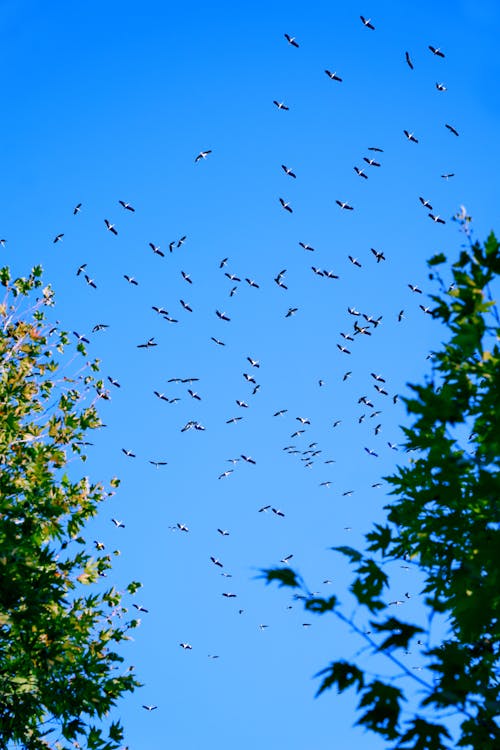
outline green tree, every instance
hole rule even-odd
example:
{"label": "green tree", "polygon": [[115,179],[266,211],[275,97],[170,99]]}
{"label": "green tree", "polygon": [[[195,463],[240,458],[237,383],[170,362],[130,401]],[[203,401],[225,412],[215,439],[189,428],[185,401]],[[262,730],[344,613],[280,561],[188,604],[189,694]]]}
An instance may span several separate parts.
{"label": "green tree", "polygon": [[[410,453],[409,466],[400,467],[387,479],[394,499],[385,507],[387,524],[376,524],[367,534],[364,552],[348,547],[333,548],[347,557],[356,570],[350,590],[357,603],[355,616],[347,617],[337,597],[315,598],[297,573],[287,568],[263,571],[265,579],[297,590],[306,610],[320,614],[330,611],[367,642],[370,652],[384,655],[395,670],[388,678],[368,673],[358,657],[351,662],[338,658],[316,676],[321,678],[318,694],[334,686],[339,693],[351,688],[358,693],[357,723],[404,750],[439,750],[452,747],[471,747],[475,750],[500,749],[500,620],[500,321],[490,288],[500,272],[500,245],[492,233],[483,245],[470,239],[469,220],[464,210],[456,217],[469,239],[451,267],[452,284],[445,284],[437,268],[447,260],[442,253],[429,260],[430,277],[440,290],[432,296],[434,317],[443,323],[450,337],[440,351],[433,353],[431,374],[423,385],[411,385],[412,396],[404,401],[412,424],[404,428],[405,446]],[[429,622],[427,629],[389,614],[384,594],[390,582],[387,563],[403,559],[420,570]],[[418,640],[424,647],[425,669],[417,674],[400,658],[411,642]],[[370,617],[370,633],[359,626],[359,615],[368,612]],[[439,621],[437,644],[431,624]]]}
{"label": "green tree", "polygon": [[[95,516],[102,501],[113,492],[84,478],[69,478],[78,472],[67,466],[73,458],[85,460],[85,433],[101,426],[95,403],[108,395],[98,375],[98,361],[87,363],[84,343],[79,341],[72,359],[63,353],[69,344],[68,336],[46,320],[54,300],[51,288],[42,286],[41,267],[35,267],[28,278],[11,279],[8,267],[0,270],[0,282],[5,288],[5,297],[0,307],[0,747],[35,749],[81,747],[110,750],[119,746],[123,733],[120,723],[106,718],[119,697],[139,685],[131,669],[117,671],[123,659],[114,649],[140,621],[126,619],[127,609],[122,603],[122,595],[113,588],[105,588],[103,579],[111,566],[112,557],[99,542],[93,555],[81,533],[87,521]],[[83,356],[83,365],[75,378],[60,373],[74,370],[74,357]],[[127,590],[132,595],[141,584],[131,582]],[[110,488],[118,487],[118,479],[111,479]]]}

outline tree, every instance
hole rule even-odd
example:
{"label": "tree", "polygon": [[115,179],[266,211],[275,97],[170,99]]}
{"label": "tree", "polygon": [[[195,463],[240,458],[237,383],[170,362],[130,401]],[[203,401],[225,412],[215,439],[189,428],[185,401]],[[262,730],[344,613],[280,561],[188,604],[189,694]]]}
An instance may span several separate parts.
{"label": "tree", "polygon": [[[87,362],[76,376],[60,375],[61,371],[71,372],[75,356],[86,356],[84,342],[79,340],[72,360],[63,355],[69,343],[68,335],[48,323],[47,316],[54,299],[51,287],[42,288],[41,267],[34,267],[28,278],[11,279],[8,267],[0,269],[0,283],[7,289],[0,312],[0,747],[22,747],[31,750],[79,746],[99,750],[117,749],[124,734],[119,722],[105,721],[109,711],[122,694],[139,686],[132,669],[116,672],[123,659],[114,649],[140,621],[123,619],[127,612],[120,592],[102,585],[112,559],[101,542],[95,542],[96,556],[91,553],[82,534],[85,525],[120,482],[115,478],[110,480],[111,491],[85,477],[73,478],[77,471],[69,465],[73,458],[85,460],[85,433],[101,426],[95,403],[108,395],[98,375],[98,362]],[[133,582],[127,588],[132,595],[140,584]]]}
{"label": "tree", "polygon": [[[434,318],[443,322],[450,336],[440,351],[433,353],[432,372],[423,385],[411,385],[412,397],[404,399],[412,424],[404,429],[406,450],[411,452],[410,464],[386,478],[394,498],[386,507],[387,524],[376,524],[366,535],[366,550],[336,547],[356,568],[350,591],[357,603],[355,616],[346,616],[337,597],[315,598],[297,573],[289,568],[264,570],[264,579],[299,590],[306,610],[320,614],[330,611],[364,639],[372,653],[385,655],[395,671],[388,677],[371,677],[359,662],[337,659],[316,675],[322,679],[317,694],[335,686],[340,693],[351,687],[359,694],[357,723],[406,750],[439,750],[452,747],[471,747],[477,750],[500,748],[500,621],[500,334],[500,320],[491,292],[491,284],[500,274],[500,245],[492,233],[483,245],[471,241],[469,219],[464,209],[457,217],[468,240],[451,268],[453,282],[446,286],[437,268],[447,260],[442,253],[429,260],[430,278],[438,285],[439,293],[432,295]],[[424,603],[429,615],[427,629],[389,614],[383,595],[389,584],[387,563],[402,559],[419,568],[423,582]],[[399,657],[415,640],[424,645],[425,670],[416,674]],[[368,633],[359,626],[358,614],[364,611],[372,616]],[[431,624],[440,621],[438,642]],[[413,691],[407,686],[412,683],[419,689]]]}

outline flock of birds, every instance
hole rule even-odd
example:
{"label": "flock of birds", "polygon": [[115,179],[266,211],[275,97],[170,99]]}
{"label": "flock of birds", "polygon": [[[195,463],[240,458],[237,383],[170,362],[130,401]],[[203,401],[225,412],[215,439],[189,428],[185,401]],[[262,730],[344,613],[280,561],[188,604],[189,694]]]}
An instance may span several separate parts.
{"label": "flock of birds", "polygon": [[[397,403],[398,395],[393,392],[384,374],[370,371],[366,391],[357,397],[357,405],[361,411],[355,418],[360,424],[365,422],[377,443],[363,446],[369,458],[377,459],[381,456],[380,439],[382,428],[381,415],[386,403]],[[299,442],[311,426],[311,418],[303,414],[291,414],[279,404],[271,417],[288,424],[291,417],[294,427],[289,426],[283,451],[309,470],[316,464],[327,467],[336,462],[318,440],[310,440],[304,448]],[[340,355],[348,360],[357,342],[376,335],[384,316],[365,312],[349,305],[345,325],[335,345]],[[226,425],[235,425],[242,421],[261,387],[260,374],[266,369],[252,353],[248,353],[242,375],[248,395],[234,400],[234,412],[226,415]],[[194,406],[204,399],[204,394],[197,390],[198,377],[170,377],[168,381],[168,392],[156,388],[152,395],[160,401],[173,406],[182,399],[191,399]],[[183,314],[195,314],[187,293],[194,283],[191,274],[181,269],[186,292],[179,300],[179,309],[170,310],[158,305],[152,306],[153,312],[168,324],[178,325]],[[261,285],[257,280],[228,268],[229,257],[219,260],[219,270],[230,283],[229,298],[234,297],[242,284],[259,291]],[[241,465],[256,466],[258,461],[247,451],[226,459],[215,476],[221,481],[228,481]],[[381,168],[384,150],[378,146],[370,146],[363,165],[354,165],[353,170],[363,180],[369,179],[371,171]],[[213,311],[214,321],[221,328],[211,337],[214,347],[226,347],[223,331],[234,314],[216,306]],[[164,249],[153,242],[147,242],[151,252],[161,258],[178,251],[187,242],[187,235],[168,241]],[[76,275],[95,291],[99,290],[99,280],[91,275],[86,262],[76,268]],[[445,223],[428,198],[417,196],[430,219],[437,224]],[[316,276],[332,281],[339,279],[339,273],[311,264],[311,271]],[[258,513],[270,513],[277,518],[285,518],[287,512],[269,502],[257,508]],[[178,425],[180,432],[205,431],[206,427],[195,418]],[[284,292],[288,291],[287,268],[282,268],[273,278],[273,283]],[[210,561],[226,580],[232,578],[217,555],[211,555]],[[183,534],[189,534],[189,525],[183,520],[172,520],[171,531]],[[120,235],[120,226],[106,218],[102,221],[105,230],[115,237]],[[203,149],[195,156],[194,163],[199,164],[214,158],[212,149]],[[159,344],[152,336],[134,344],[139,349],[152,349]],[[372,262],[378,265],[387,261],[384,252],[370,247]],[[341,211],[354,211],[356,207],[340,196],[334,201]],[[126,459],[137,460],[137,452],[133,447],[123,446],[121,450]],[[124,212],[135,215],[136,209],[131,203],[121,199],[117,201]],[[147,460],[157,470],[164,469],[169,462],[155,457]],[[420,299],[423,292],[415,283],[407,282],[409,293]],[[337,71],[326,69],[325,74],[335,83],[342,84],[343,80]],[[419,139],[414,132],[405,129],[403,134],[410,144],[419,144]],[[284,211],[291,214],[294,210],[289,200],[279,196],[279,203]],[[292,180],[298,179],[294,169],[281,163],[283,174]],[[326,490],[336,486],[330,478],[321,477],[318,486]],[[285,34],[285,41],[297,51],[301,46],[296,37]],[[377,29],[371,19],[360,16],[363,27],[372,32]],[[130,274],[122,274],[125,282],[135,288],[141,282]],[[290,318],[299,312],[299,308],[292,305],[282,312],[284,318]],[[299,245],[305,253],[314,257],[315,248],[302,240]],[[73,331],[77,343],[90,344],[88,335]],[[365,263],[348,254],[347,260],[353,267],[361,269]],[[445,58],[445,52],[429,44],[429,52],[437,58]],[[108,324],[100,321],[92,329],[93,335],[107,330]],[[108,388],[121,388],[120,380],[107,375]],[[276,99],[273,105],[280,111],[286,112],[291,108],[284,102]],[[237,599],[237,593],[229,588],[220,593],[226,599]],[[193,650],[192,643],[181,639],[178,646],[187,652]],[[410,596],[408,592],[402,597],[389,603],[395,606],[403,605]],[[117,529],[126,528],[126,522],[113,517],[111,521]],[[384,447],[396,452],[400,446],[386,439]],[[348,497],[355,491],[351,487],[339,490],[339,496]],[[405,313],[403,309],[394,314],[395,323],[402,323]],[[432,308],[419,302],[421,313],[432,315]],[[446,129],[455,137],[459,135],[457,128],[445,122]],[[409,52],[405,52],[405,62],[414,71],[414,64]],[[54,244],[62,243],[66,234],[59,232],[53,239]],[[82,202],[74,206],[73,215],[78,216],[83,209]],[[217,527],[220,537],[230,536],[230,530]],[[352,371],[347,368],[342,376],[343,383],[350,378]],[[148,713],[158,708],[156,704],[143,704]],[[148,608],[134,603],[138,612],[148,614]],[[294,555],[289,554],[279,561],[286,566]],[[446,92],[445,84],[436,81],[436,90]],[[104,550],[104,543],[98,539],[94,543],[97,550]],[[336,430],[343,420],[337,419],[330,424]],[[102,398],[109,398],[109,390],[103,387]],[[448,173],[441,176],[448,181],[455,173]],[[319,379],[317,385],[322,388],[326,381]],[[382,487],[381,482],[374,482],[372,488]],[[263,630],[269,627],[262,622],[258,627]],[[219,654],[209,654],[209,658],[217,659]],[[312,623],[303,623],[304,627],[309,628]],[[7,240],[1,239],[0,243],[3,247]],[[332,582],[324,579],[324,585]]]}

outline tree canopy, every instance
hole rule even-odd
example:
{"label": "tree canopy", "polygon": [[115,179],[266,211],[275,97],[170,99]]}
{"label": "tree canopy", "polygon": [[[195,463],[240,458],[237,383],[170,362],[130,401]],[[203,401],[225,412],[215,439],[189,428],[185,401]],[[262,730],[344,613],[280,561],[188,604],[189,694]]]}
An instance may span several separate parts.
{"label": "tree canopy", "polygon": [[[393,497],[385,507],[387,523],[374,525],[367,535],[364,551],[345,546],[333,548],[348,558],[356,573],[349,590],[357,603],[354,616],[347,616],[338,596],[326,599],[313,596],[298,573],[288,568],[264,570],[265,580],[295,589],[307,610],[318,614],[333,613],[364,640],[372,654],[384,654],[394,670],[387,676],[371,675],[360,660],[337,658],[316,675],[321,679],[318,694],[335,687],[339,693],[351,688],[358,694],[357,723],[404,750],[440,750],[457,746],[486,750],[500,747],[500,682],[499,677],[500,635],[500,398],[500,320],[490,287],[500,273],[500,245],[492,233],[483,244],[471,241],[469,219],[464,210],[456,216],[468,239],[451,267],[452,283],[445,283],[439,269],[447,260],[442,252],[428,260],[430,278],[439,290],[431,296],[433,317],[444,325],[449,338],[431,357],[431,372],[423,384],[410,385],[412,395],[404,400],[411,424],[403,428],[410,465],[399,466],[393,475],[385,477]],[[428,614],[428,628],[394,617],[384,596],[389,584],[388,564],[396,560],[418,567],[423,583],[423,604]],[[425,668],[417,674],[409,669],[401,657],[412,642],[422,646]],[[360,627],[358,618],[367,611],[371,619],[369,632]],[[432,630],[435,618],[442,624]]]}
{"label": "tree canopy", "polygon": [[[113,558],[97,540],[92,553],[83,534],[85,525],[120,482],[112,477],[108,489],[84,476],[76,477],[78,470],[69,464],[73,458],[85,460],[86,432],[102,426],[96,407],[97,400],[109,397],[98,375],[98,361],[87,362],[84,342],[79,340],[72,358],[68,358],[69,337],[46,317],[54,301],[52,289],[42,285],[42,268],[34,267],[27,278],[11,279],[9,268],[0,268],[0,282],[6,290],[0,311],[0,746],[30,749],[82,747],[99,750],[112,750],[120,745],[123,733],[120,723],[106,718],[120,695],[139,686],[132,668],[117,671],[124,658],[114,649],[140,621],[128,618],[121,591],[102,585]],[[133,594],[140,584],[132,581],[127,592]],[[84,357],[75,376],[75,357]]]}

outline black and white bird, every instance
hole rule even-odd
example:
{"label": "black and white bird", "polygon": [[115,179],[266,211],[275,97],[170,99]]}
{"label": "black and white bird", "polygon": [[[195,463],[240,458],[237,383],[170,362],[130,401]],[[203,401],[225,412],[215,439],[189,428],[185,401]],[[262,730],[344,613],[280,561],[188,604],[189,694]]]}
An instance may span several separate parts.
{"label": "black and white bird", "polygon": [[310,251],[315,251],[315,248],[308,244],[309,243],[300,242],[300,240],[298,244],[305,250]]}
{"label": "black and white bird", "polygon": [[278,102],[277,100],[273,100],[273,102],[278,109],[288,111],[289,109],[289,107],[282,102]]}
{"label": "black and white bird", "polygon": [[360,14],[360,18],[364,26],[368,28],[368,29],[375,30],[375,28],[371,22],[371,20],[370,18],[368,19],[361,15]]}
{"label": "black and white bird", "polygon": [[108,231],[109,231],[115,235],[119,234],[115,227],[113,223],[112,225],[107,219],[104,219],[104,222]]}
{"label": "black and white bird", "polygon": [[417,138],[415,137],[413,133],[406,130],[403,131],[407,139],[412,142],[417,143],[419,142]]}
{"label": "black and white bird", "polygon": [[451,125],[446,123],[445,126],[450,132],[456,136],[459,136],[459,134],[457,130]]}
{"label": "black and white bird", "polygon": [[229,322],[230,320],[230,319],[226,314],[225,312],[220,312],[219,310],[215,310],[216,314],[219,319]]}
{"label": "black and white bird", "polygon": [[118,528],[125,528],[125,524],[121,521],[115,518],[112,518],[111,520],[114,525]]}
{"label": "black and white bird", "polygon": [[364,170],[359,168],[356,166],[354,166],[354,170],[358,176],[359,176],[365,179],[368,179],[368,175],[364,172]]}
{"label": "black and white bird", "polygon": [[163,251],[161,251],[160,247],[151,242],[148,243],[154,254],[156,254],[160,256],[161,257],[165,257]]}
{"label": "black and white bird", "polygon": [[336,71],[334,72],[331,71],[325,68],[325,72],[330,79],[338,82],[342,82],[343,79],[337,75]]}
{"label": "black and white bird", "polygon": [[281,166],[285,173],[289,176],[293,178],[296,178],[296,174],[290,168],[283,164]]}
{"label": "black and white bird", "polygon": [[444,84],[436,82],[435,86],[437,90],[443,92],[447,90],[447,88]]}
{"label": "black and white bird", "polygon": [[64,237],[64,233],[59,233],[61,234],[57,234],[53,240],[53,242],[54,244],[59,242],[62,241],[63,237]]}
{"label": "black and white bird", "polygon": [[297,42],[295,37],[292,37],[286,33],[285,32],[284,36],[287,41],[290,45],[296,47],[294,48],[299,48],[299,44]]}
{"label": "black and white bird", "polygon": [[431,45],[429,45],[428,48],[433,54],[444,59],[445,55],[441,50],[440,48],[436,48]]}
{"label": "black and white bird", "polygon": [[200,162],[198,161],[202,160],[206,159],[209,154],[212,153],[212,150],[207,150],[203,151],[200,151],[196,157],[195,158],[195,163]]}
{"label": "black and white bird", "polygon": [[136,454],[129,450],[124,448],[121,448],[122,452],[128,457],[135,458],[136,456]]}
{"label": "black and white bird", "polygon": [[289,213],[293,213],[293,209],[291,207],[289,202],[285,202],[284,199],[280,197],[279,200],[280,203],[284,210],[288,211]]}
{"label": "black and white bird", "polygon": [[353,206],[349,205],[347,202],[338,200],[336,198],[336,202],[339,207],[344,210],[353,210]]}
{"label": "black and white bird", "polygon": [[119,204],[126,210],[127,210],[131,212],[135,212],[135,208],[129,203],[122,200],[119,200]]}

